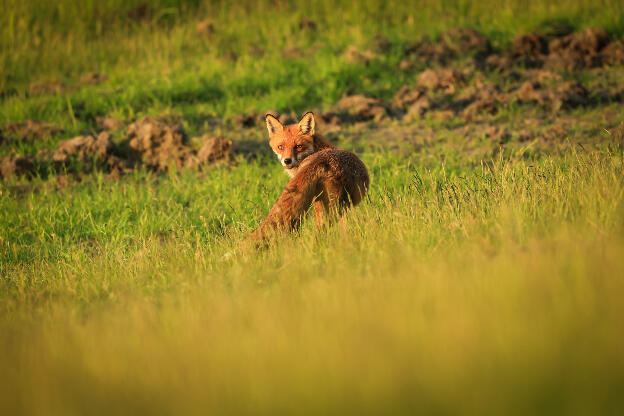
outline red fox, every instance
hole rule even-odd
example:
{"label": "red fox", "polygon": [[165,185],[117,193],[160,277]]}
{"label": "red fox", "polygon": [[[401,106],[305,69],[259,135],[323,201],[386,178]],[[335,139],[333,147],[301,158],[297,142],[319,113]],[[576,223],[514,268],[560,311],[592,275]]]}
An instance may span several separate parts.
{"label": "red fox", "polygon": [[259,243],[266,240],[269,233],[297,228],[302,217],[310,206],[314,204],[316,218],[318,225],[322,227],[324,215],[342,215],[347,207],[357,205],[366,195],[369,185],[369,175],[363,162],[350,151],[337,149],[315,131],[315,121],[313,113],[307,112],[297,124],[284,126],[272,115],[266,115],[266,123],[269,133],[270,145],[287,173],[291,178],[284,190],[263,221],[248,239]]}

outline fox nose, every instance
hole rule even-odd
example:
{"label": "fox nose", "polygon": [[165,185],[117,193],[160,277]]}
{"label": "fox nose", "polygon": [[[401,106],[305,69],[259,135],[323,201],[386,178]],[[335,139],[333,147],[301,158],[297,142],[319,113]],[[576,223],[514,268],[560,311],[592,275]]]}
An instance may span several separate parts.
{"label": "fox nose", "polygon": [[283,161],[285,165],[290,165],[292,163],[292,159],[291,158],[287,158],[283,160]]}

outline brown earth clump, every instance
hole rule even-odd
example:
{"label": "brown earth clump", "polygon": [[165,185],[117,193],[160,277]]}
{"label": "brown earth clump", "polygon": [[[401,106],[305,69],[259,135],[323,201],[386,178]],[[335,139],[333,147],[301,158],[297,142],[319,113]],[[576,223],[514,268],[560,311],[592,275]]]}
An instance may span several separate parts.
{"label": "brown earth clump", "polygon": [[515,97],[520,101],[525,102],[536,102],[541,105],[556,110],[562,108],[575,107],[586,104],[588,100],[588,92],[578,81],[567,81],[551,87],[546,87],[542,84],[536,81],[525,81],[522,85],[515,93]]}
{"label": "brown earth clump", "polygon": [[478,58],[486,57],[491,51],[491,46],[488,38],[482,35],[473,29],[465,28],[455,28],[441,33],[440,41],[457,56],[460,56],[466,54],[471,54]]}
{"label": "brown earth clump", "polygon": [[174,165],[179,168],[184,166],[184,162],[192,153],[190,149],[184,145],[184,132],[180,124],[170,125],[166,124],[160,120],[149,117],[145,117],[140,120],[133,123],[128,127],[127,136],[129,140],[130,154],[130,158],[158,171],[165,170]]}
{"label": "brown earth clump", "polygon": [[232,141],[223,137],[210,137],[203,135],[204,143],[197,153],[196,157],[201,164],[202,164],[225,160],[225,161],[230,160],[232,148]]}
{"label": "brown earth clump", "polygon": [[46,122],[40,121],[27,120],[22,123],[11,123],[0,130],[0,143],[6,140],[16,139],[22,141],[31,141],[35,139],[44,140],[52,135],[62,133],[63,129]]}
{"label": "brown earth clump", "polygon": [[111,139],[111,135],[106,132],[102,132],[96,137],[90,135],[84,136],[79,136],[60,142],[57,148],[52,155],[52,160],[61,163],[67,162],[69,159],[74,158],[82,162],[89,162],[97,159],[105,163],[111,155],[115,147]]}
{"label": "brown earth clump", "polygon": [[462,56],[471,54],[480,60],[490,54],[491,50],[489,39],[472,29],[460,28],[456,28],[441,33],[439,42],[433,42],[427,39],[410,46],[405,51],[406,56],[413,54],[425,61],[431,63],[445,64],[449,60]]}
{"label": "brown earth clump", "polygon": [[511,59],[528,67],[541,66],[548,51],[548,43],[545,37],[536,33],[528,33],[530,34],[519,35],[512,40],[510,55]]}
{"label": "brown earth clump", "polygon": [[478,119],[482,113],[493,114],[498,111],[499,106],[508,102],[507,96],[501,92],[500,88],[494,84],[479,81],[474,87],[470,88],[454,101],[454,105],[462,109],[461,116],[467,123]]}
{"label": "brown earth clump", "polygon": [[15,176],[20,176],[29,174],[34,172],[34,166],[33,159],[28,156],[7,156],[0,159],[0,175],[4,180],[8,180]]}
{"label": "brown earth clump", "polygon": [[395,95],[393,99],[393,105],[397,108],[405,112],[404,120],[409,121],[421,118],[428,109],[430,109],[432,104],[425,91],[423,88],[411,88],[404,84]]}
{"label": "brown earth clump", "polygon": [[334,107],[334,110],[343,121],[352,121],[350,122],[373,120],[379,122],[389,117],[389,112],[385,105],[380,100],[366,96],[362,94],[343,96]]}
{"label": "brown earth clump", "polygon": [[624,42],[621,40],[617,40],[609,43],[601,52],[601,58],[603,63],[607,65],[624,65]]}
{"label": "brown earth clump", "polygon": [[508,69],[515,63],[526,67],[538,67],[547,66],[551,68],[573,71],[585,68],[598,67],[604,65],[624,65],[624,43],[620,40],[610,41],[610,37],[603,29],[595,28],[590,28],[572,34],[568,27],[561,30],[556,30],[546,35],[537,33],[532,33],[520,35],[513,39],[508,56],[491,55],[485,60],[489,68]]}
{"label": "brown earth clump", "polygon": [[558,38],[556,38],[549,44],[549,54],[547,60],[549,66],[572,70],[600,66],[602,62],[601,50],[609,43],[609,36],[603,29],[589,28],[583,31]]}
{"label": "brown earth clump", "polygon": [[462,83],[464,79],[460,73],[450,68],[442,68],[437,70],[428,69],[420,73],[417,78],[417,81],[419,85],[429,88],[431,90],[442,90],[447,94],[454,94],[457,90],[457,84]]}

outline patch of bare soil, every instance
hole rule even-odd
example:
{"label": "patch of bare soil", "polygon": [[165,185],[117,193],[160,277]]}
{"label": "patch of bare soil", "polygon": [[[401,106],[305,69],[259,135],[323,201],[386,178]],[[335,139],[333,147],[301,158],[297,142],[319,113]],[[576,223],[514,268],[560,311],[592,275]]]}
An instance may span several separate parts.
{"label": "patch of bare soil", "polygon": [[467,122],[478,120],[483,113],[493,114],[498,111],[499,106],[506,104],[510,99],[503,93],[497,85],[487,82],[483,82],[479,81],[472,87],[463,92],[453,103],[458,108],[464,108],[461,111],[461,117]]}
{"label": "patch of bare soil", "polygon": [[373,120],[377,122],[384,120],[390,117],[391,113],[386,105],[381,100],[366,96],[362,94],[358,94],[354,95],[346,95],[341,98],[338,103],[334,106],[333,110],[342,121],[348,121],[352,122]]}
{"label": "patch of bare soil", "polygon": [[157,171],[162,171],[174,166],[178,168],[185,168],[194,167],[218,161],[229,161],[231,157],[232,145],[231,141],[222,137],[210,137],[206,135],[202,137],[204,142],[201,148],[197,152],[185,143],[185,134],[180,124],[167,124],[161,120],[148,117],[144,118],[130,125],[127,132],[127,137],[131,151],[129,157],[133,162],[145,165]]}
{"label": "patch of bare soil", "polygon": [[525,81],[522,85],[515,93],[515,98],[523,102],[536,102],[545,107],[555,110],[563,108],[576,107],[588,103],[588,91],[577,81],[566,81],[555,85],[551,87],[545,87],[542,83],[535,81]]}
{"label": "patch of bare soil", "polygon": [[487,58],[487,66],[508,69],[511,65],[516,64],[528,67],[541,67],[546,66],[552,68],[573,71],[585,68],[599,67],[605,65],[624,65],[624,43],[620,40],[611,40],[610,36],[602,29],[596,28],[590,28],[572,34],[565,30],[548,35],[536,33],[520,35],[513,39],[508,56],[493,55]]}
{"label": "patch of bare soil", "polygon": [[404,84],[395,95],[393,99],[393,104],[396,108],[401,110],[405,113],[404,120],[409,121],[422,118],[425,112],[431,108],[432,102],[426,94],[426,90],[423,88],[411,88]]}
{"label": "patch of bare soil", "polygon": [[188,159],[185,167],[191,167],[223,161],[227,162],[231,160],[232,150],[232,141],[221,136],[211,137],[207,135],[203,135],[202,138],[203,144],[196,154]]}
{"label": "patch of bare soil", "polygon": [[609,43],[601,52],[602,62],[607,65],[624,65],[624,42],[621,40],[616,40]]}
{"label": "patch of bare soil", "polygon": [[406,55],[415,55],[423,61],[441,64],[445,64],[451,59],[466,55],[473,55],[477,58],[483,58],[490,54],[491,50],[489,39],[472,29],[462,28],[455,28],[441,33],[439,41],[433,42],[427,39],[410,46],[405,51]]}
{"label": "patch of bare soil", "polygon": [[112,143],[110,134],[106,132],[102,132],[96,137],[90,135],[84,136],[79,136],[60,142],[57,148],[52,155],[52,160],[56,162],[66,162],[73,157],[82,162],[91,161],[97,159],[103,161],[113,154],[114,144]]}
{"label": "patch of bare soil", "polygon": [[186,159],[191,155],[191,151],[184,143],[184,132],[180,124],[168,125],[157,119],[149,117],[145,117],[140,120],[133,123],[129,126],[127,133],[127,137],[131,151],[129,156],[134,161],[145,165],[158,171],[164,170],[173,165],[179,168],[183,167]]}
{"label": "patch of bare soil", "polygon": [[543,60],[543,56],[547,54],[548,50],[548,41],[543,35],[535,33],[531,33],[527,34],[521,35],[513,39],[510,52],[510,57],[517,62],[519,62],[528,67],[541,66]]}
{"label": "patch of bare soil", "polygon": [[55,134],[59,134],[63,132],[63,129],[46,122],[40,121],[27,120],[22,123],[11,123],[0,130],[0,143],[14,139],[14,140],[27,141],[31,141],[35,139],[42,140],[47,138]]}
{"label": "patch of bare soil", "polygon": [[2,179],[7,180],[15,176],[20,176],[30,174],[34,172],[34,165],[32,157],[26,156],[9,156],[0,158],[0,175]]}
{"label": "patch of bare soil", "polygon": [[586,67],[593,67],[600,66],[602,62],[601,52],[609,42],[609,35],[602,29],[589,28],[581,32],[554,39],[549,45],[549,54],[547,60],[549,66],[574,70]]}
{"label": "patch of bare soil", "polygon": [[454,94],[458,89],[458,85],[464,82],[463,76],[458,72],[450,68],[441,68],[436,70],[428,69],[420,73],[417,78],[418,84],[431,90],[441,90],[447,94]]}

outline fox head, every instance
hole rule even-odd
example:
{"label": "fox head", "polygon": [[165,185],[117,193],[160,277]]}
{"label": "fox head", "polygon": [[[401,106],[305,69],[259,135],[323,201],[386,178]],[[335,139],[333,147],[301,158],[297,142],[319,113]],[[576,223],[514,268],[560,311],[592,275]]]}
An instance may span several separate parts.
{"label": "fox head", "polygon": [[301,118],[300,123],[284,126],[279,122],[279,120],[270,114],[266,116],[266,122],[269,133],[270,141],[270,145],[282,165],[290,176],[294,175],[301,162],[308,156],[316,151],[314,138],[315,128],[315,122],[313,113],[308,112]]}

